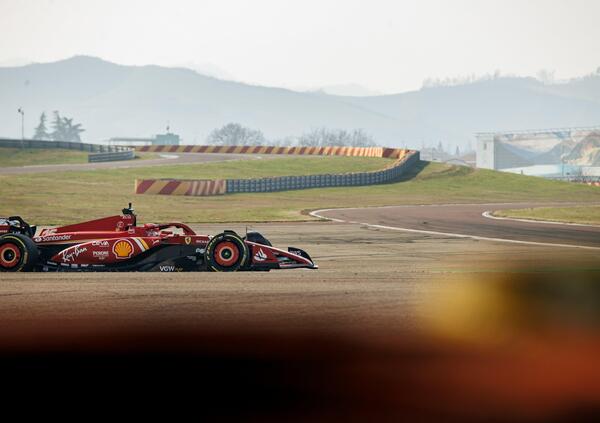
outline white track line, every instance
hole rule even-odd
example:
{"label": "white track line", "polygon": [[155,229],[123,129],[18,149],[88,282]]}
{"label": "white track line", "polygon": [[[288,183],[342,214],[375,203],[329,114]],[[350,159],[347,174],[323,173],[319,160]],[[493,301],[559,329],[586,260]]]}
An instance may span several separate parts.
{"label": "white track line", "polygon": [[557,225],[571,226],[590,227],[594,227],[598,228],[600,225],[584,224],[565,222],[549,221],[529,219],[517,218],[494,216],[492,211],[486,211],[482,213],[483,217],[491,219],[498,220],[514,221],[528,223],[544,224]]}
{"label": "white track line", "polygon": [[[547,243],[541,242],[515,240],[499,238],[485,237],[480,236],[463,234],[442,232],[421,230],[372,224],[368,223],[351,221],[327,217],[320,214],[325,212],[339,210],[358,210],[364,208],[341,208],[337,209],[323,209],[310,212],[309,215],[319,218],[340,223],[358,224],[374,228],[391,230],[423,234],[432,235],[446,236],[465,239],[465,238],[478,240],[509,243],[516,244],[543,246],[567,248],[574,248],[594,250],[600,250],[600,247],[566,244]],[[385,206],[384,208],[395,207],[393,206]]]}

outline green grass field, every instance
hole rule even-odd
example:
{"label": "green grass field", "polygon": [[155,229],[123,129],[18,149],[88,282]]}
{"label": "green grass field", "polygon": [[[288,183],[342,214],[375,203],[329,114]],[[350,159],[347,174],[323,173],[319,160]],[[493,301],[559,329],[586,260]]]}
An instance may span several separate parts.
{"label": "green grass field", "polygon": [[[0,147],[0,167],[15,167],[39,165],[70,164],[80,164],[88,162],[88,152],[65,149],[40,149],[36,148],[28,149],[12,148]],[[136,159],[155,159],[161,156],[155,153],[136,153]]]}
{"label": "green grass field", "polygon": [[62,164],[87,163],[88,152],[71,150],[65,149],[35,149],[37,148],[25,149],[0,147],[0,167],[11,167],[37,165],[50,164]]}
{"label": "green grass field", "polygon": [[315,158],[289,158],[274,160],[259,160],[113,170],[0,176],[0,215],[19,214],[36,224],[60,224],[94,218],[116,213],[131,200],[142,221],[157,221],[180,220],[185,222],[288,221],[310,219],[304,211],[322,208],[416,204],[522,201],[561,201],[600,202],[600,190],[594,187],[506,173],[435,163],[422,162],[405,181],[383,185],[314,189],[258,194],[239,194],[208,197],[133,195],[135,178],[203,178],[252,177],[354,171],[378,169],[390,163],[384,159],[340,157],[319,157]]}
{"label": "green grass field", "polygon": [[554,207],[547,207],[520,209],[515,209],[501,210],[494,213],[494,215],[502,217],[509,217],[523,219],[541,220],[585,224],[595,224],[600,225],[600,206],[597,205],[593,206]]}

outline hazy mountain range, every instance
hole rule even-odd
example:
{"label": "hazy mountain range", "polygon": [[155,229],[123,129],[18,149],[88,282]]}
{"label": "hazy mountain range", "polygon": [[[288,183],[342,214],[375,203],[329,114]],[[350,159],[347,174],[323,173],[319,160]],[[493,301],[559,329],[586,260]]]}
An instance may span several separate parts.
{"label": "hazy mountain range", "polygon": [[529,129],[600,125],[600,74],[548,86],[533,78],[498,78],[449,87],[434,87],[392,95],[351,97],[331,95],[324,92],[298,92],[285,89],[250,85],[210,77],[189,69],[152,66],[123,66],[87,56],[77,56],[66,60],[50,63],[0,68],[0,136],[14,137],[20,135],[20,118],[16,109],[22,106],[26,114],[26,136],[31,136],[42,111],[51,114],[54,109],[84,125],[83,140],[91,142],[121,136],[142,137],[164,132],[166,126],[183,137],[184,143],[202,143],[210,131],[229,122],[236,122],[262,131],[269,140],[297,135],[316,127],[347,129],[363,128],[381,145],[419,147],[423,145],[437,145],[440,140],[446,145],[464,147],[473,140],[473,132],[480,131]]}

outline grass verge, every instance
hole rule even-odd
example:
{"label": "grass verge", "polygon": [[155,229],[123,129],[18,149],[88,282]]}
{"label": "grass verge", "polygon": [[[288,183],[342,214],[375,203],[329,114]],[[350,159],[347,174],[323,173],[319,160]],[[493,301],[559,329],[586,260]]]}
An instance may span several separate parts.
{"label": "grass verge", "polygon": [[524,219],[563,222],[568,223],[591,224],[600,225],[600,206],[595,205],[593,206],[552,207],[546,207],[519,209],[507,209],[494,212],[494,216]]}
{"label": "grass verge", "polygon": [[53,164],[66,164],[87,163],[88,152],[64,149],[39,149],[35,148],[27,149],[0,147],[0,167],[10,167]]}
{"label": "grass verge", "polygon": [[380,206],[384,205],[529,201],[555,201],[600,202],[600,190],[594,187],[514,174],[435,163],[421,162],[404,181],[382,185],[314,189],[258,194],[241,194],[207,197],[133,195],[134,178],[207,178],[252,177],[319,173],[367,170],[382,168],[388,163],[382,159],[339,157],[319,157],[243,161],[96,171],[0,176],[0,216],[19,214],[36,224],[60,224],[95,218],[116,213],[129,201],[133,202],[142,221],[161,221],[178,220],[191,223],[214,222],[239,222],[294,221],[310,219],[301,211],[324,208]]}

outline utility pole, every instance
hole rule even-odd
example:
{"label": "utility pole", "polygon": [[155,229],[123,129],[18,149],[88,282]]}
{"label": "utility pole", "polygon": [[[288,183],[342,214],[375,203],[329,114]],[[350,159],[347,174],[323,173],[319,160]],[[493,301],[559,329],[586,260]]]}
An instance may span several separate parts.
{"label": "utility pole", "polygon": [[24,111],[22,107],[21,106],[18,110],[18,112],[21,116],[21,149],[25,148],[24,147]]}

